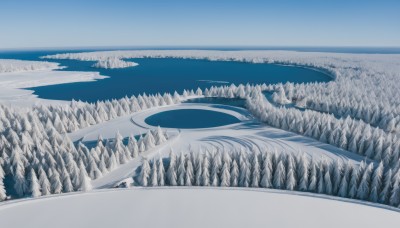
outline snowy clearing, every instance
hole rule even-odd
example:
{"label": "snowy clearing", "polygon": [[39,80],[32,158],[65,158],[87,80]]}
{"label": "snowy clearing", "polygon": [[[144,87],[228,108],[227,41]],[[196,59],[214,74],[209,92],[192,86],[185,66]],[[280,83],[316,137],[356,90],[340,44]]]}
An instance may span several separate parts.
{"label": "snowy clearing", "polygon": [[[171,148],[177,151],[186,150],[190,147],[194,147],[198,148],[202,147],[207,148],[215,147],[234,148],[245,148],[250,149],[255,146],[260,149],[265,148],[269,150],[282,151],[286,151],[292,153],[306,153],[316,159],[334,159],[339,158],[345,161],[349,159],[357,163],[365,159],[364,157],[312,139],[282,130],[270,127],[258,122],[257,120],[250,119],[248,111],[244,109],[236,108],[242,112],[233,111],[226,106],[217,105],[205,104],[196,104],[184,103],[170,106],[142,111],[130,116],[125,116],[103,123],[79,130],[69,134],[69,137],[74,141],[80,139],[84,141],[90,141],[97,140],[100,134],[104,138],[113,138],[117,130],[123,137],[127,137],[131,134],[137,135],[144,133],[149,129],[155,129],[155,126],[149,126],[144,121],[147,117],[159,112],[169,110],[185,109],[189,108],[211,110],[222,112],[232,115],[242,120],[241,123],[212,128],[190,129],[169,129],[173,132],[180,131],[181,133],[179,140],[175,141]],[[164,150],[159,150],[156,154],[169,153],[169,147]]]}
{"label": "snowy clearing", "polygon": [[[94,227],[98,228],[107,227],[202,227],[264,227],[270,225],[277,227],[323,227],[327,228],[348,227],[395,227],[400,219],[400,213],[360,204],[335,200],[290,194],[283,191],[257,191],[245,189],[179,188],[145,189],[135,188],[133,189],[98,191],[82,194],[69,194],[60,196],[18,201],[3,204],[0,208],[0,220],[3,226],[8,228],[21,227],[54,227],[54,223],[58,228],[67,227]],[[25,219],[16,219],[16,215]]]}
{"label": "snowy clearing", "polygon": [[[118,131],[123,137],[127,137],[132,134],[136,135],[144,133],[149,129],[155,129],[155,127],[147,125],[144,121],[147,117],[161,111],[194,108],[192,109],[203,109],[223,112],[234,116],[243,121],[241,123],[212,128],[192,129],[169,129],[168,131],[173,134],[180,132],[179,136],[170,140],[166,144],[146,152],[145,156],[150,159],[158,156],[167,157],[171,149],[178,152],[187,152],[191,149],[195,150],[221,148],[229,150],[234,150],[238,148],[244,148],[249,150],[255,148],[260,151],[266,150],[294,154],[300,154],[304,153],[316,161],[325,160],[334,160],[338,159],[344,162],[350,161],[356,165],[366,158],[327,144],[322,143],[310,138],[267,126],[251,118],[247,110],[240,108],[236,108],[237,111],[233,111],[231,106],[204,104],[194,104],[186,103],[141,111],[135,114],[122,117],[73,132],[68,135],[74,141],[78,140],[87,141],[95,141],[100,136],[104,138],[113,138]],[[93,188],[101,188],[112,187],[116,183],[130,176],[133,176],[134,172],[141,164],[140,157],[120,166],[120,167],[99,179],[92,181]]]}

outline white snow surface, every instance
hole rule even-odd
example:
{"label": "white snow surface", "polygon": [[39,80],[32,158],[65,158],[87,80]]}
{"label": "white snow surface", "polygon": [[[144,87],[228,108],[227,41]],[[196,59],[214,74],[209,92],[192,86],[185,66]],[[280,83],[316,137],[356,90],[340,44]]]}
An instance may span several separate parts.
{"label": "white snow surface", "polygon": [[54,101],[39,99],[35,96],[31,90],[26,90],[23,88],[28,88],[42,86],[85,81],[92,81],[106,78],[106,76],[102,76],[97,72],[85,72],[63,71],[54,71],[60,68],[57,63],[53,63],[36,61],[31,61],[9,60],[0,59],[0,103],[4,104],[23,105],[21,106],[36,104],[40,102],[43,103],[54,103],[52,104],[62,103],[59,101]]}
{"label": "white snow surface", "polygon": [[316,228],[361,227],[365,228],[388,227],[396,227],[400,219],[400,212],[363,205],[360,201],[343,200],[333,197],[326,199],[318,197],[311,197],[301,193],[293,194],[289,192],[257,189],[191,188],[169,188],[138,188],[117,190],[97,191],[81,194],[69,194],[17,201],[0,204],[0,219],[2,227],[12,228],[33,227],[81,228],[94,227],[99,228],[108,227],[158,227],[173,228],[186,227],[197,228],[228,227],[233,228],[238,227],[301,227]]}

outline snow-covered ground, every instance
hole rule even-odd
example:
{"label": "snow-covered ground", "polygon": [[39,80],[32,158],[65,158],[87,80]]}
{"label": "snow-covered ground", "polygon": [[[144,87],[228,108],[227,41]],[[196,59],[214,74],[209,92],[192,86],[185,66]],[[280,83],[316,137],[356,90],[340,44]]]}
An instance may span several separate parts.
{"label": "snow-covered ground", "polygon": [[147,189],[136,188],[132,189],[99,191],[82,194],[68,194],[37,199],[6,203],[0,206],[0,215],[1,227],[13,228],[18,227],[69,227],[93,227],[97,228],[108,227],[199,227],[253,227],[301,227],[316,228],[361,227],[365,228],[388,227],[396,227],[400,219],[400,213],[360,204],[355,201],[351,203],[332,197],[328,199],[312,197],[300,194],[293,194],[283,191],[242,189],[182,188],[155,188]]}
{"label": "snow-covered ground", "polygon": [[[301,153],[305,153],[317,161],[322,159],[333,160],[339,159],[345,162],[350,161],[357,164],[366,158],[361,156],[315,140],[310,138],[267,126],[252,118],[246,109],[236,108],[234,112],[230,106],[206,104],[195,104],[185,103],[155,109],[151,109],[136,113],[135,115],[121,117],[104,123],[85,128],[69,134],[69,137],[73,140],[91,141],[96,140],[100,135],[104,138],[113,138],[118,131],[122,136],[127,137],[131,134],[135,135],[144,133],[149,129],[156,127],[147,125],[144,121],[147,117],[162,111],[182,109],[203,109],[223,112],[234,116],[241,120],[241,123],[233,124],[219,127],[195,129],[168,129],[169,132],[174,135],[180,132],[179,136],[168,142],[167,144],[149,151],[144,155],[150,159],[159,156],[166,157],[172,148],[175,151],[189,152],[189,148],[196,150],[203,149],[222,148],[234,150],[238,148],[252,149],[256,148],[261,151],[266,150],[271,151],[291,153],[296,154]],[[134,174],[134,170],[140,165],[140,157],[125,164],[108,174],[92,182],[94,188],[99,188],[112,187],[118,182]]]}
{"label": "snow-covered ground", "polygon": [[[162,111],[193,108],[194,109],[202,109],[223,112],[234,116],[243,121],[241,123],[233,124],[219,127],[194,129],[168,129],[172,132],[179,130],[181,133],[180,139],[170,146],[175,150],[186,150],[190,147],[214,147],[237,148],[241,147],[250,149],[255,146],[260,149],[265,148],[271,150],[275,150],[279,152],[284,150],[293,153],[306,153],[318,159],[334,159],[339,158],[345,160],[349,159],[358,162],[365,159],[364,157],[312,139],[310,138],[267,126],[250,117],[248,111],[241,108],[236,108],[241,112],[236,112],[221,105],[216,106],[209,104],[196,104],[185,103],[164,107],[157,109],[151,109],[140,112],[133,115],[118,118],[111,121],[85,128],[69,134],[70,138],[74,140],[92,141],[97,139],[100,135],[104,138],[113,138],[117,131],[123,136],[127,137],[131,134],[135,135],[144,133],[149,129],[156,127],[147,125],[144,120],[148,117]],[[157,152],[169,152],[169,147],[167,150]]]}
{"label": "snow-covered ground", "polygon": [[233,116],[243,121],[249,120],[249,113],[244,109],[236,108],[242,112],[233,111],[229,106],[206,104],[198,104],[184,103],[182,104],[172,105],[150,109],[138,112],[131,116],[130,115],[117,118],[113,120],[76,131],[70,134],[70,138],[74,141],[81,139],[84,141],[91,141],[96,140],[100,134],[104,138],[113,138],[118,130],[122,135],[126,137],[131,134],[138,135],[146,132],[150,128],[155,128],[144,122],[146,118],[157,113],[171,110],[188,109],[201,109],[222,112]]}
{"label": "snow-covered ground", "polygon": [[54,71],[57,69],[62,68],[56,63],[33,61],[9,60],[0,59],[0,102],[3,104],[26,105],[34,104],[39,102],[44,103],[50,103],[54,104],[61,103],[58,101],[54,101],[39,99],[34,95],[33,96],[33,91],[23,89],[34,87],[76,82],[91,81],[107,78],[106,76],[102,76],[97,72],[83,72],[61,71]]}

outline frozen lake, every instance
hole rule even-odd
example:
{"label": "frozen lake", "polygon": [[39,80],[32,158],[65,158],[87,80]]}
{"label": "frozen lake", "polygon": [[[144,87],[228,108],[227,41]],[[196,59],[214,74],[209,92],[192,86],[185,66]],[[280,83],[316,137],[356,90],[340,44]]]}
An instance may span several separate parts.
{"label": "frozen lake", "polygon": [[178,110],[174,110],[161,112],[148,117],[145,120],[146,123],[153,126],[159,126],[165,128],[181,128],[185,129],[196,128],[208,128],[227,125],[236,123],[241,122],[237,118],[228,114],[220,112],[207,110],[197,109],[180,109]]}
{"label": "frozen lake", "polygon": [[[106,76],[110,76],[110,78],[93,82],[83,82],[37,87],[31,89],[41,98],[63,100],[79,100],[93,102],[99,100],[118,98],[146,93],[151,94],[177,91],[181,93],[185,89],[208,88],[214,85],[216,86],[245,83],[278,83],[293,82],[297,83],[318,82],[326,82],[332,79],[330,76],[322,72],[307,68],[269,64],[256,64],[240,62],[226,61],[216,61],[185,59],[163,58],[165,59],[151,58],[146,58],[142,59],[129,59],[128,61],[138,62],[139,66],[120,69],[102,69],[90,67],[95,63],[90,61],[62,60],[46,60],[58,62],[67,67],[64,71],[97,71]],[[28,60],[42,60],[38,58],[47,54],[62,53],[64,51],[26,51],[24,52],[18,52],[0,53],[0,58],[8,58]]]}

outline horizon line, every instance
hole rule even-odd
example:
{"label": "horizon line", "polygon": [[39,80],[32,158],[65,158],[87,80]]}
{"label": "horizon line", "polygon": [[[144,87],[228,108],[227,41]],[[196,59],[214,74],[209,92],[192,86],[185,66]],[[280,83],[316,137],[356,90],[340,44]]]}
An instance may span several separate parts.
{"label": "horizon line", "polygon": [[348,48],[361,49],[365,48],[376,49],[388,49],[392,48],[396,49],[400,48],[400,46],[369,46],[361,45],[363,46],[351,45],[320,45],[316,46],[306,45],[100,45],[98,46],[59,46],[37,47],[0,47],[0,51],[10,51],[27,50],[25,51],[34,50],[72,50],[89,49],[87,50],[96,49],[134,49],[134,48],[141,49],[147,49],[145,48],[154,49],[160,48],[163,49],[169,48],[176,49],[197,49],[218,48],[222,48],[226,49],[230,48],[235,49],[268,49],[266,48],[272,49],[285,48],[283,49],[294,48],[340,48],[344,49]]}

